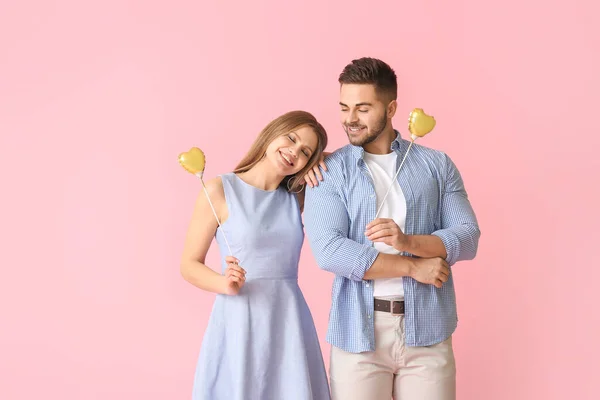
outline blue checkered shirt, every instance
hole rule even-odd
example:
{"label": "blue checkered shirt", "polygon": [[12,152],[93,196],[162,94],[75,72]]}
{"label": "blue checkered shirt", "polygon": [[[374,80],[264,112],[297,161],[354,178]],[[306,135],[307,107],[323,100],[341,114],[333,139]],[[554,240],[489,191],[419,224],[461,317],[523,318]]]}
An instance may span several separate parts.
{"label": "blue checkered shirt", "polygon": [[[304,222],[311,250],[320,268],[335,273],[332,291],[332,307],[330,312],[327,340],[330,344],[348,352],[356,353],[375,350],[373,314],[374,310],[373,281],[362,279],[379,254],[364,234],[367,224],[375,218],[377,202],[374,185],[363,158],[364,150],[361,146],[346,145],[326,158],[327,171],[323,175],[324,179],[315,188],[307,188],[305,201]],[[405,233],[413,235],[436,235],[442,240],[447,252],[447,261],[452,267],[457,261],[473,259],[476,255],[480,233],[476,217],[468,199],[461,176],[455,165],[445,153],[421,146],[414,143],[397,179],[406,199],[407,211]],[[403,277],[406,346],[427,346],[446,340],[457,327],[457,314],[453,278],[451,272],[448,280],[440,290],[433,285],[423,284],[409,277]],[[397,135],[390,149],[397,153],[397,168],[411,143]]]}

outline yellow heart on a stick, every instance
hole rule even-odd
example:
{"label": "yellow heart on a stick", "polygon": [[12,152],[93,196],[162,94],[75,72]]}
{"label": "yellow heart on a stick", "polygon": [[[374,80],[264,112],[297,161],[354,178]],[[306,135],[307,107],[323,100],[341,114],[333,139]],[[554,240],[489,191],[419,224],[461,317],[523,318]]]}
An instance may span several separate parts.
{"label": "yellow heart on a stick", "polygon": [[193,147],[188,151],[180,154],[178,158],[180,165],[186,170],[191,173],[195,175],[199,173],[203,173],[205,166],[205,157],[204,153],[198,147]]}
{"label": "yellow heart on a stick", "polygon": [[428,115],[420,108],[415,108],[410,114],[408,122],[408,128],[412,136],[413,140],[419,137],[423,137],[434,129],[436,122],[433,116]]}

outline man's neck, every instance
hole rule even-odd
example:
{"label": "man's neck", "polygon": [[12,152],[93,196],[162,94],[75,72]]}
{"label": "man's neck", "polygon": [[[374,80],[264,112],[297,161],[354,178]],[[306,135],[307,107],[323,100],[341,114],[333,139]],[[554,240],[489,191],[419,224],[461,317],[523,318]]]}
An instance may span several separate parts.
{"label": "man's neck", "polygon": [[367,152],[373,154],[388,154],[392,151],[391,146],[392,142],[395,140],[397,135],[390,122],[386,127],[382,133],[378,136],[376,140],[363,146],[363,149]]}

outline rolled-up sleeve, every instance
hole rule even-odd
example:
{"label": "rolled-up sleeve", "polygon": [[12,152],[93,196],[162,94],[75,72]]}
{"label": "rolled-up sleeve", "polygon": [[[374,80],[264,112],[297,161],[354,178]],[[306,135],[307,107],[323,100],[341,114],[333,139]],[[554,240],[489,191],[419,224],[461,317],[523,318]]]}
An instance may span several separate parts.
{"label": "rolled-up sleeve", "polygon": [[432,234],[439,237],[442,241],[446,249],[447,255],[446,260],[450,266],[459,261],[468,260],[475,258],[477,252],[480,235],[480,231],[476,217],[467,195],[461,175],[454,163],[446,154],[445,156],[445,182],[442,194],[440,211],[441,213],[441,229],[434,232]]}
{"label": "rolled-up sleeve", "polygon": [[340,195],[334,184],[333,179],[339,179],[328,164],[328,171],[324,173],[324,180],[320,182],[318,186],[306,189],[306,194],[304,212],[304,224],[311,249],[318,265],[322,269],[355,281],[362,280],[366,272],[374,262],[378,255],[378,251],[371,246],[349,239],[349,215]]}

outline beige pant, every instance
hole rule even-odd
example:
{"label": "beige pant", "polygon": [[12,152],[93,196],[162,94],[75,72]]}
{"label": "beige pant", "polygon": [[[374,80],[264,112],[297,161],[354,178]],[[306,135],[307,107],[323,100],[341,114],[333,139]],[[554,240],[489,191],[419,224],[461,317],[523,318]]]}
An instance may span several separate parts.
{"label": "beige pant", "polygon": [[356,353],[349,353],[333,346],[331,348],[330,373],[332,400],[390,400],[393,395],[393,400],[455,400],[455,384],[456,370],[451,337],[442,343],[425,347],[405,347],[404,315],[395,316],[387,312],[374,312],[376,350],[374,352]]}

